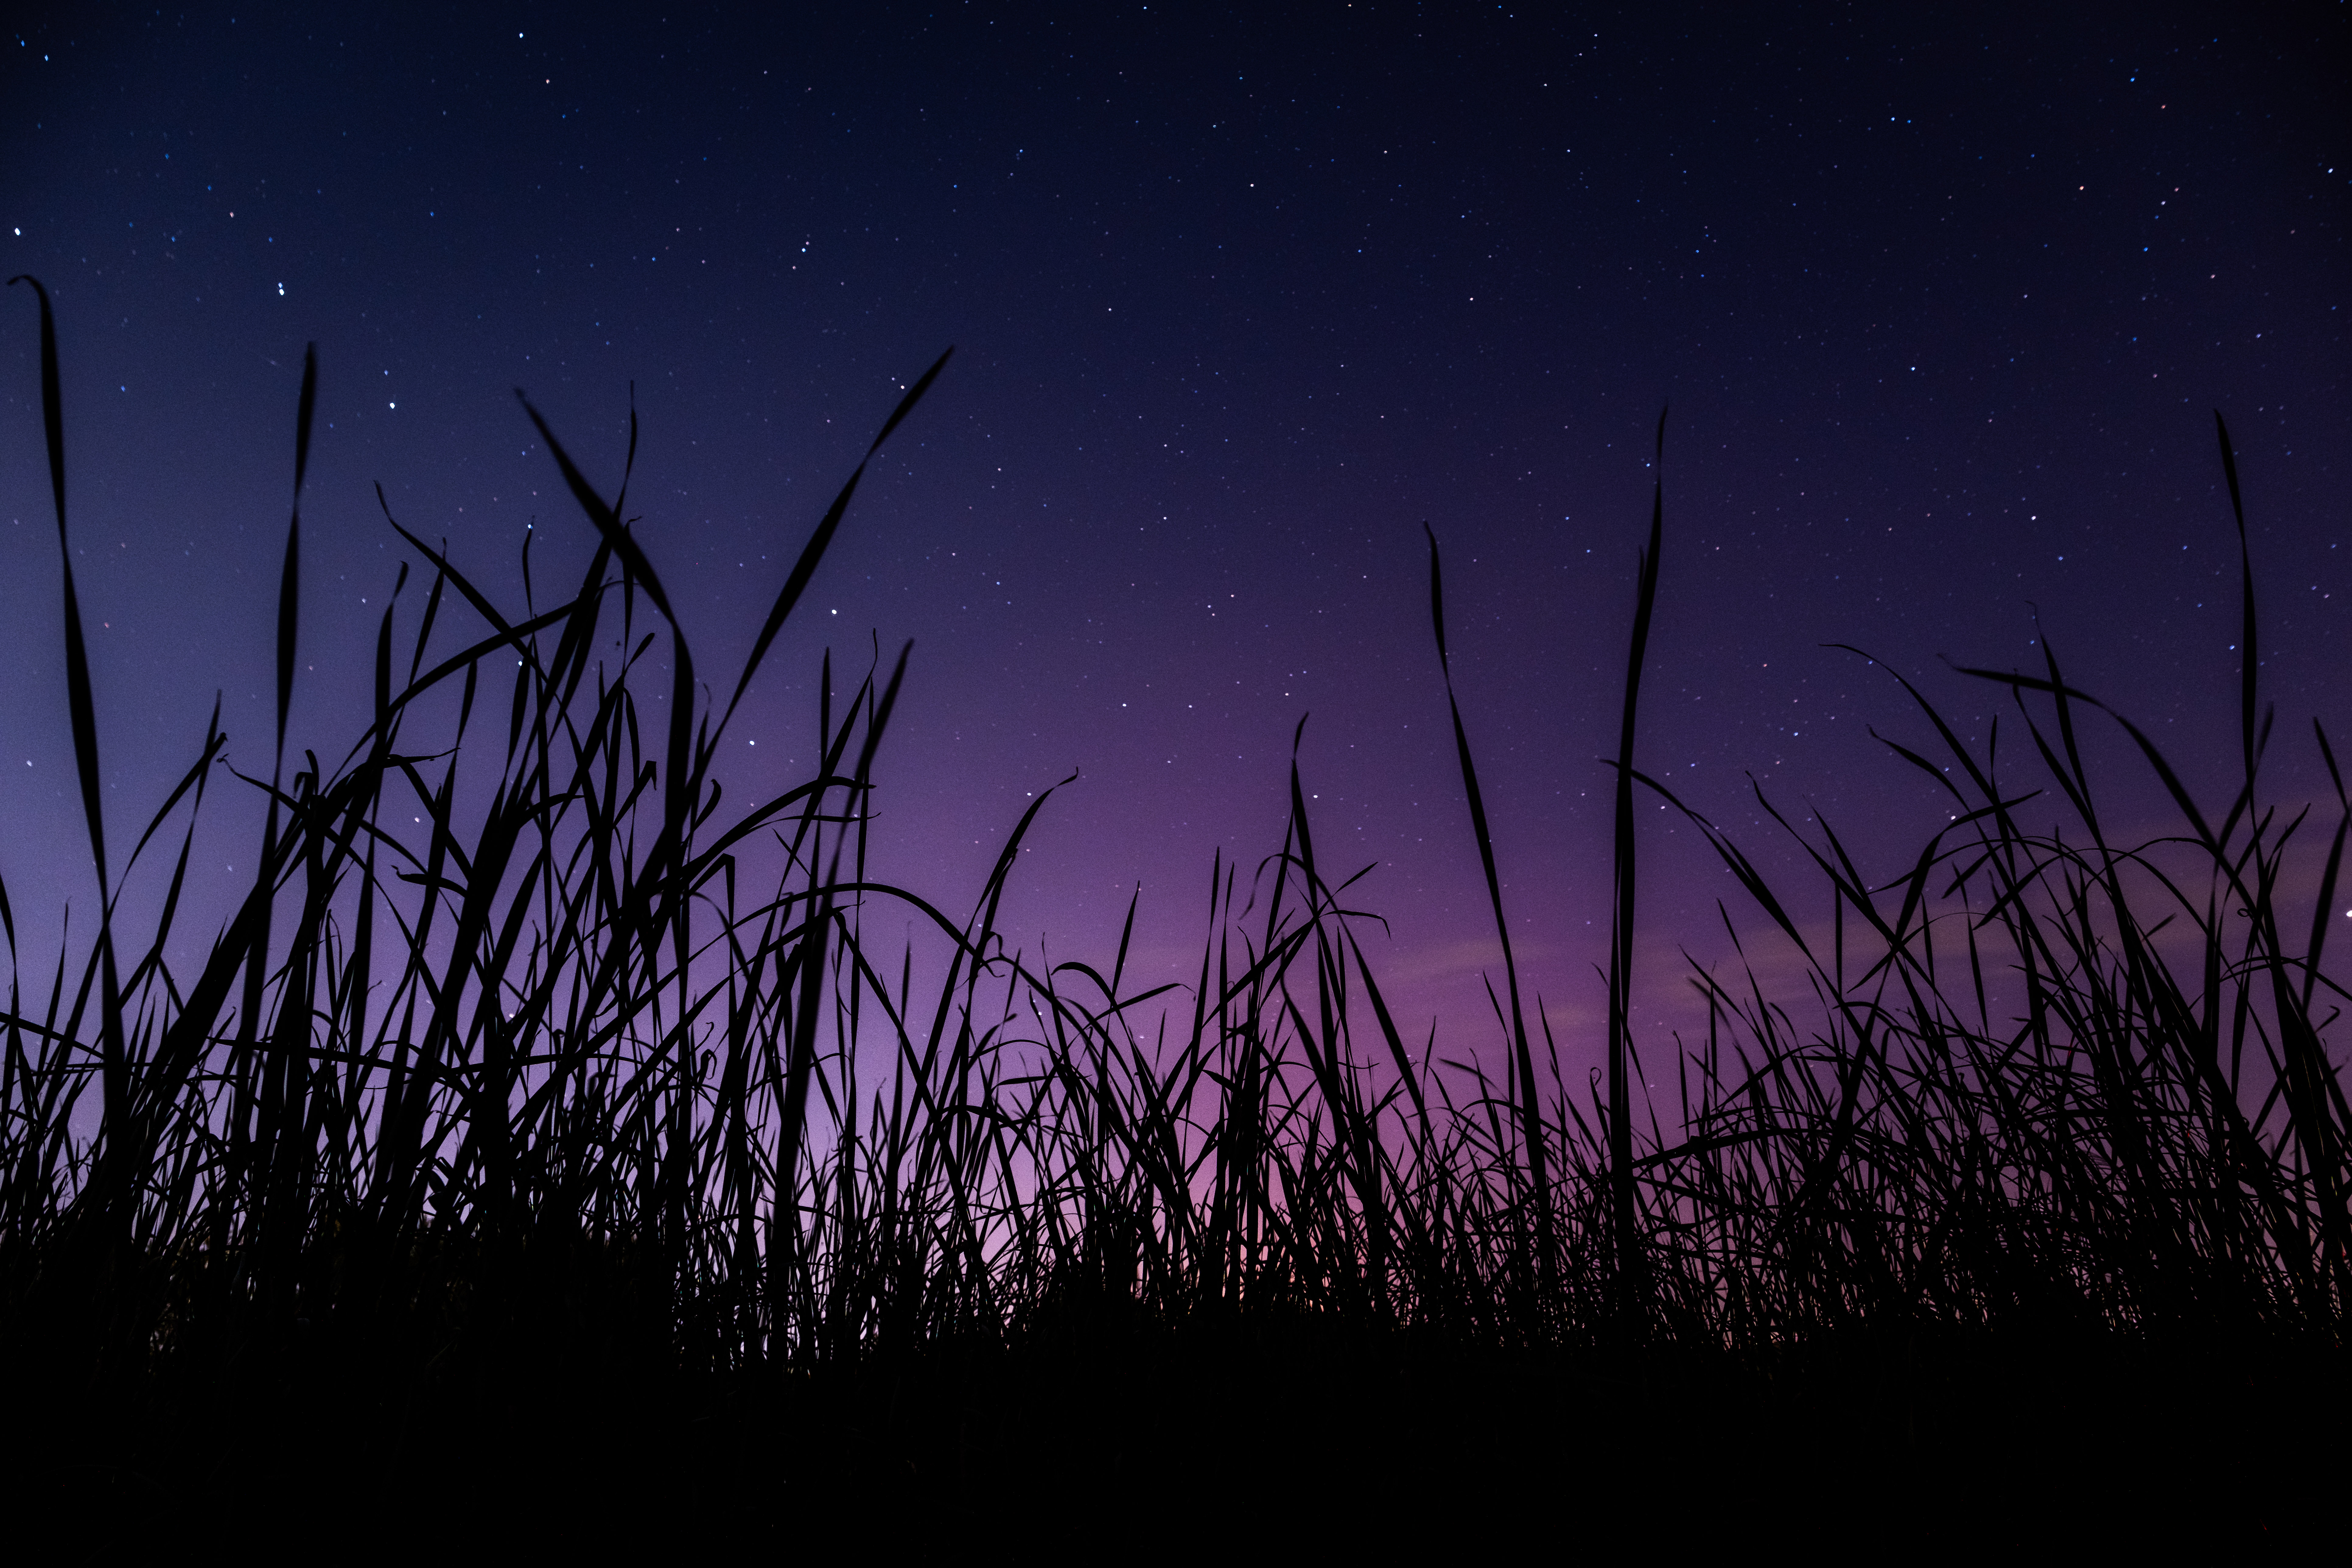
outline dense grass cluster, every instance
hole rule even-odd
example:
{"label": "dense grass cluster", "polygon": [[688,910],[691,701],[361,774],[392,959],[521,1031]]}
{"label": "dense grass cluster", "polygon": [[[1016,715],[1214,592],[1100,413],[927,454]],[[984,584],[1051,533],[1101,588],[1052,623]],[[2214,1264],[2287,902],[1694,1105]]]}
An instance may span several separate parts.
{"label": "dense grass cluster", "polygon": [[[1635,717],[1664,531],[1654,507],[1621,732],[1609,1072],[1588,1088],[1564,1080],[1548,1021],[1522,1008],[1469,736],[1454,710],[1463,775],[1505,950],[1501,1081],[1400,1035],[1336,871],[1318,858],[1295,763],[1286,840],[1257,868],[1217,864],[1197,984],[1135,990],[1123,965],[1033,964],[995,929],[997,902],[1045,796],[1020,820],[969,919],[865,875],[877,763],[908,661],[870,671],[838,705],[826,665],[820,767],[776,798],[739,808],[712,772],[721,736],[852,502],[854,473],[806,544],[725,703],[708,698],[675,607],[625,522],[530,412],[599,543],[575,593],[507,609],[395,521],[431,577],[411,632],[388,605],[377,638],[371,721],[340,765],[282,761],[295,663],[300,491],[315,374],[305,367],[279,623],[278,773],[227,782],[214,731],[116,875],[98,804],[98,732],[68,551],[64,594],[74,741],[107,920],[70,966],[12,981],[0,1077],[0,1330],[86,1370],[225,1365],[322,1341],[413,1373],[556,1344],[564,1356],[711,1376],[1025,1341],[1108,1321],[1316,1324],[1487,1352],[1769,1357],[1856,1331],[2183,1342],[2221,1333],[2334,1344],[2351,1283],[2345,1096],[2319,1033],[2336,1015],[2321,952],[2352,808],[2339,785],[2315,914],[2299,920],[2278,891],[2301,825],[2260,800],[2252,565],[2245,592],[2243,787],[2218,817],[2200,810],[2147,738],[2125,727],[2179,805],[2184,829],[2154,847],[2109,839],[2076,741],[2098,706],[2061,675],[1972,672],[2010,687],[2040,782],[2020,783],[1917,700],[1949,755],[1903,753],[1953,796],[1907,875],[1874,886],[1825,825],[1811,847],[1838,917],[1824,951],[1728,837],[1691,813],[1809,973],[1810,996],[1774,995],[1756,975],[1698,974],[1710,1024],[1670,1065],[1638,1063],[1628,1027],[1636,794]],[[169,963],[198,810],[223,786],[268,792],[257,874],[192,973]],[[61,542],[67,515],[57,348],[43,296],[42,388]],[[113,900],[178,839],[152,929],[125,931]],[[945,972],[919,986],[913,953],[873,941],[911,913],[941,935]],[[452,593],[490,628],[466,647],[434,642]],[[932,384],[936,364],[884,424],[877,448]],[[1446,640],[1433,536],[1433,620],[1441,661]]]}

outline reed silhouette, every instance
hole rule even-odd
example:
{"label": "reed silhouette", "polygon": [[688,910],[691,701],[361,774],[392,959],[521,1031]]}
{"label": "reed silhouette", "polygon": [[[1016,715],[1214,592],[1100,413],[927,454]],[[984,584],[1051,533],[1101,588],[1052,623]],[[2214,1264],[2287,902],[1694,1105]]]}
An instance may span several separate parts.
{"label": "reed silhouette", "polygon": [[[2259,1423],[2337,1397],[2347,1270],[2346,1099],[2321,1036],[2343,992],[2321,964],[2352,806],[2317,726],[2336,797],[2308,933],[2279,890],[2305,820],[2263,800],[2252,563],[2227,429],[2220,429],[2243,571],[2242,784],[2217,814],[2198,804],[2147,735],[2069,683],[2046,639],[2038,672],[1966,671],[2006,687],[2042,782],[2021,784],[1897,677],[1944,755],[1889,744],[1952,802],[1903,875],[1874,884],[1826,822],[1796,826],[1836,912],[1825,946],[1733,840],[1638,766],[1635,717],[1665,532],[1662,479],[1641,553],[1619,750],[1606,1081],[1569,1082],[1548,1019],[1523,1007],[1469,730],[1452,708],[1463,783],[1505,958],[1503,1079],[1403,1038],[1374,974],[1347,876],[1318,857],[1295,753],[1286,835],[1259,864],[1213,862],[1197,984],[1138,989],[1125,972],[1134,909],[1109,965],[1038,963],[1006,945],[996,910],[1049,789],[1016,822],[969,917],[866,875],[878,758],[910,661],[877,662],[836,705],[830,653],[820,674],[819,763],[789,790],[738,807],[715,770],[720,738],[845,520],[865,468],[851,473],[786,578],[725,703],[705,695],[682,616],[628,523],[626,479],[608,501],[525,403],[597,545],[562,602],[514,613],[384,511],[431,579],[410,632],[396,585],[375,637],[372,715],[340,763],[286,762],[316,356],[304,363],[280,602],[273,773],[226,779],[217,708],[185,775],[114,868],[98,788],[100,739],[69,549],[61,552],[71,733],[102,914],[47,982],[12,973],[0,1081],[0,1324],[21,1368],[15,1466],[132,1508],[206,1499],[253,1455],[310,1490],[361,1474],[449,1500],[500,1466],[546,1508],[610,1508],[599,1477],[689,1478],[758,1514],[761,1485],[871,1486],[940,1517],[1023,1486],[1020,1454],[1060,1455],[1059,1531],[1113,1506],[1119,1467],[1213,1448],[1244,1474],[1305,1475],[1350,1519],[1377,1520],[1383,1498],[1332,1446],[1346,1426],[1454,1429],[1448,1458],[1399,1447],[1381,1464],[1471,1468],[1524,1502],[1562,1464],[1623,1478],[1696,1429],[1757,1435],[1759,1475],[1777,1434],[1878,1435],[1896,1458],[1842,1458],[1894,1508],[1919,1443],[2015,1448],[2027,1407],[2107,1434],[2151,1420]],[[1666,1072],[1642,1063],[1629,1026],[1637,791],[1652,792],[1704,831],[1763,921],[1736,942],[1783,942],[1803,965],[1806,995],[1744,973],[1694,973],[1708,1024]],[[169,960],[184,897],[217,894],[188,868],[195,816],[216,787],[263,792],[256,873],[191,973]],[[2179,809],[2182,829],[2149,844],[2111,840],[2078,742],[2083,724],[2117,722]],[[2268,1529],[2326,1446],[2290,1436],[2256,1458],[2201,1451],[2209,1475],[2244,1463],[2246,1521]],[[47,293],[39,296],[42,404],[60,545],[68,517],[57,334]],[[945,967],[919,989],[913,948],[877,942],[910,914],[937,934]],[[1286,1399],[1323,1434],[1279,1444],[1249,1412]],[[152,923],[126,931],[121,888],[142,875],[165,885]],[[435,641],[454,593],[488,629],[460,647]],[[1436,534],[1430,534],[1433,634],[1453,702]],[[869,458],[933,388],[944,354],[884,419]],[[2114,1487],[2149,1476],[2105,1458]]]}

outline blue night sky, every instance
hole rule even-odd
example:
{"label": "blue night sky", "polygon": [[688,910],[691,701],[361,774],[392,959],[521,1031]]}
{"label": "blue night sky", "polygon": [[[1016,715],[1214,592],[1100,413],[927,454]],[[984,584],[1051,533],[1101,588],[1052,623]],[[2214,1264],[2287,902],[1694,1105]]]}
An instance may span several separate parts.
{"label": "blue night sky", "polygon": [[[61,330],[71,533],[92,650],[111,833],[133,836],[195,753],[216,690],[237,766],[268,773],[274,616],[303,345],[318,343],[321,402],[304,506],[303,624],[291,743],[338,759],[362,729],[375,622],[406,549],[373,499],[516,605],[526,525],[541,595],[569,591],[594,542],[512,395],[523,387],[608,495],[618,483],[632,385],[645,434],[629,507],[722,699],[790,563],[905,385],[951,343],[951,365],[876,464],[802,611],[771,655],[719,772],[748,801],[810,767],[820,653],[851,681],[914,639],[908,687],[878,765],[877,873],[963,910],[1034,793],[1079,773],[1045,809],[1006,906],[1013,940],[1104,962],[1139,881],[1138,973],[1191,977],[1213,850],[1255,864],[1280,846],[1295,726],[1321,857],[1392,925],[1386,970],[1406,1027],[1481,1050],[1495,1028],[1478,978],[1496,954],[1429,630],[1425,521],[1443,543],[1455,680],[1484,775],[1520,963],[1577,1059],[1600,1057],[1612,752],[1657,416],[1668,402],[1664,565],[1638,757],[1777,868],[1797,861],[1748,792],[1751,773],[1794,821],[1819,810],[1891,878],[1947,814],[1934,787],[1869,735],[1931,736],[1886,673],[1822,644],[1855,643],[1914,679],[1974,735],[2008,698],[1942,664],[2038,665],[2036,611],[2075,681],[2145,725],[2205,799],[2225,805],[2237,763],[2238,556],[2211,427],[2218,407],[2237,438],[2263,606],[2275,796],[2298,803],[2323,788],[2310,719],[2352,727],[2348,519],[2346,6],[1022,6],[946,4],[740,10],[575,5],[54,7],[0,58],[0,262],[49,286]],[[11,289],[0,358],[0,859],[29,963],[94,896],[65,719],[57,544],[41,454],[35,301]],[[1676,949],[1717,954],[1729,880],[1667,813],[1643,805],[1646,1026],[1675,1024]],[[2089,732],[2129,830],[2168,825],[2110,725]],[[226,868],[259,810],[227,791],[206,808]]]}

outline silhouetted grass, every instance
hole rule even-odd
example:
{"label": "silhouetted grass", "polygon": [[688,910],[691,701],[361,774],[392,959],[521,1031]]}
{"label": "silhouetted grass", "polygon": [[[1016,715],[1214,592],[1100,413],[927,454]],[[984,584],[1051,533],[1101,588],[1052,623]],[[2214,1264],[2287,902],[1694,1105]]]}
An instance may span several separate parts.
{"label": "silhouetted grass", "polygon": [[[1531,1047],[1468,731],[1453,707],[1461,769],[1505,957],[1509,1052],[1501,1085],[1402,1038],[1357,933],[1366,920],[1317,858],[1295,758],[1287,836],[1250,878],[1218,859],[1197,985],[1132,989],[1124,964],[1031,963],[995,928],[998,900],[1050,789],[1015,824],[969,919],[866,876],[875,765],[908,662],[868,672],[837,709],[827,656],[811,776],[744,809],[713,773],[720,737],[847,511],[861,464],[793,567],[724,707],[704,699],[682,620],[628,525],[526,405],[598,543],[571,597],[514,616],[386,511],[433,579],[401,674],[395,590],[376,637],[373,718],[340,764],[283,769],[298,624],[299,506],[317,370],[306,358],[278,626],[277,753],[256,875],[191,975],[168,961],[194,827],[224,748],[216,713],[191,769],[109,883],[94,711],[69,561],[64,581],[73,743],[105,911],[79,969],[12,980],[0,1081],[0,1324],[27,1371],[26,1464],[121,1495],[196,1497],[219,1482],[190,1453],[229,1434],[316,1481],[328,1462],[292,1434],[326,1429],[355,1474],[411,1478],[469,1454],[586,1506],[613,1452],[659,1449],[642,1473],[867,1487],[939,1455],[923,1508],[1020,1480],[1017,1434],[1108,1487],[1098,1429],[1160,1464],[1223,1445],[1238,1468],[1303,1463],[1338,1495],[1380,1500],[1346,1465],[1268,1446],[1251,1411],[1303,1390],[1310,1448],[1349,1423],[1458,1421],[1477,1441],[1380,1461],[1531,1476],[1555,1464],[1638,1468],[1637,1448],[1711,1429],[1759,1446],[1871,1431],[1898,1458],[2018,1439],[2013,1405],[2067,1379],[2086,1436],[2189,1419],[2267,1420],[2275,1387],[2336,1388],[2347,1274],[2346,1103],[2315,1009],[2341,992],[2319,965],[2352,805],[2342,790],[2307,942],[2278,894],[2295,817],[2260,801],[2252,557],[2244,564],[2243,784],[2215,827],[2147,738],[2119,718],[2187,824],[2153,846],[2109,840],[2076,738],[2101,706],[2060,674],[1996,673],[2067,816],[1969,748],[1907,681],[1951,768],[1898,745],[1954,802],[1906,876],[1873,886],[1825,822],[1806,843],[1837,910],[1825,952],[1729,837],[1685,806],[1810,977],[1809,998],[1702,973],[1707,1037],[1681,1045],[1675,1104],[1640,1103],[1629,1011],[1636,784],[1635,715],[1664,535],[1660,486],[1639,577],[1619,755],[1607,1085],[1586,1103]],[[121,930],[120,885],[175,826],[182,840],[152,930]],[[867,935],[878,909],[915,915],[944,938],[945,971],[918,988],[914,958]],[[41,295],[43,406],[61,543],[68,514],[55,331]],[[432,637],[452,591],[489,631],[446,652]],[[945,355],[889,414],[876,448],[929,391]],[[1453,699],[1433,533],[1432,624]],[[2147,1357],[2198,1369],[2149,1391]],[[647,680],[668,717],[644,736]]]}

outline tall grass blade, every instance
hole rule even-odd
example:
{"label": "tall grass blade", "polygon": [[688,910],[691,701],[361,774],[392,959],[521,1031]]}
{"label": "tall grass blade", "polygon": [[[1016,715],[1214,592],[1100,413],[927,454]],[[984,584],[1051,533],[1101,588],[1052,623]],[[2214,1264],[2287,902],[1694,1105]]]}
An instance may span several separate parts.
{"label": "tall grass blade", "polygon": [[2217,436],[2241,551],[2242,578],[2241,723],[2246,791],[2252,793],[2257,754],[2256,731],[2258,657],[2255,640],[2258,631],[2253,578],[2249,542],[2233,448],[2222,415],[2216,408],[2214,415]]}
{"label": "tall grass blade", "polygon": [[1633,756],[1639,690],[1657,591],[1663,527],[1663,438],[1668,413],[1662,408],[1655,437],[1653,515],[1646,544],[1638,557],[1636,605],[1628,665],[1616,774],[1612,867],[1612,931],[1610,964],[1609,1130],[1610,1191],[1621,1318],[1631,1326],[1641,1283],[1641,1240],[1637,1227],[1632,1134],[1630,1002],[1634,938],[1636,845],[1633,807]]}
{"label": "tall grass blade", "polygon": [[870,459],[928,391],[955,351],[951,344],[904,395],[871,444],[868,452],[837,494],[792,569],[758,636],[718,728],[722,732],[786,619],[809,584],[839,525]]}
{"label": "tall grass blade", "polygon": [[79,780],[99,889],[100,915],[97,953],[101,971],[100,1030],[102,1100],[100,1146],[108,1162],[101,1206],[107,1205],[127,1172],[114,1146],[121,1142],[119,1122],[131,1092],[131,1064],[128,1060],[111,925],[112,894],[105,841],[93,695],[67,525],[60,380],[53,310],[46,287],[27,273],[9,279],[31,285],[38,302],[44,430],[61,559],[68,703]]}
{"label": "tall grass blade", "polygon": [[1515,1079],[1518,1092],[1515,1107],[1534,1205],[1536,1250],[1547,1297],[1556,1284],[1557,1261],[1551,1194],[1538,1091],[1521,1002],[1510,935],[1499,891],[1499,878],[1486,815],[1465,726],[1452,684],[1444,621],[1441,560],[1433,531],[1423,523],[1429,543],[1432,616],[1467,801],[1506,967]]}
{"label": "tall grass blade", "polygon": [[63,595],[68,700],[79,780],[102,900],[108,896],[108,872],[100,784],[100,768],[91,685],[67,528],[60,378],[52,306],[46,287],[29,274],[11,278],[10,284],[29,283],[37,296],[39,310],[41,391],[47,459],[63,567]]}
{"label": "tall grass blade", "polygon": [[289,712],[297,649],[300,534],[299,506],[310,446],[317,384],[316,343],[307,344],[298,409],[296,466],[293,498],[282,571],[278,618],[277,749],[282,759]]}

